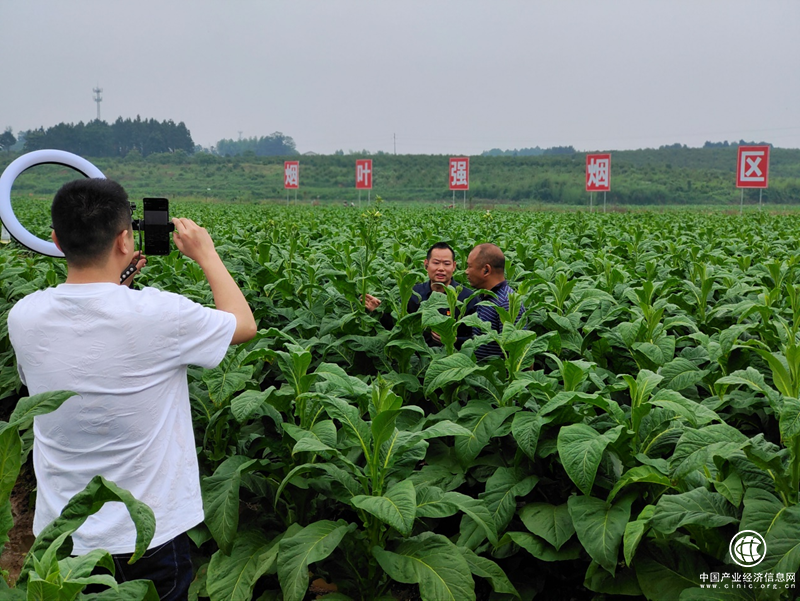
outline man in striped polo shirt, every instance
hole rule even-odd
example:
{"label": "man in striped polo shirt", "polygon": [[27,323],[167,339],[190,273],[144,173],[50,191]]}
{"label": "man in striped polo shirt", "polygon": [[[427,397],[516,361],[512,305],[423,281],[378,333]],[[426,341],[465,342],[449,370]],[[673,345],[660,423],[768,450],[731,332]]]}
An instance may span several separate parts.
{"label": "man in striped polo shirt", "polygon": [[[489,242],[475,246],[468,256],[465,274],[472,287],[478,290],[485,290],[493,292],[496,296],[486,295],[480,300],[486,300],[509,311],[509,294],[515,291],[508,285],[505,276],[505,256],[499,247]],[[502,324],[495,306],[478,305],[476,313],[481,320],[489,322],[493,330],[502,333]],[[500,346],[496,342],[492,342],[475,348],[476,359],[480,361],[496,356],[503,356]],[[518,321],[526,309],[522,305],[514,323]],[[474,336],[478,336],[483,334],[480,328],[474,327]]]}

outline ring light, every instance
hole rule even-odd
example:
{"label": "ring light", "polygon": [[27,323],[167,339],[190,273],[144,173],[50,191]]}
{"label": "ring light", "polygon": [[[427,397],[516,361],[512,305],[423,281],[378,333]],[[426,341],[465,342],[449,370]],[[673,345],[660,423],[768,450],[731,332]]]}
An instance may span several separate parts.
{"label": "ring light", "polygon": [[34,166],[44,164],[55,164],[70,167],[87,177],[96,178],[105,178],[104,174],[93,164],[79,156],[65,151],[55,150],[38,150],[21,156],[8,165],[0,177],[0,219],[13,238],[30,250],[52,257],[63,257],[64,255],[53,242],[43,240],[30,233],[19,221],[13,212],[11,204],[11,191],[13,183],[22,172]]}

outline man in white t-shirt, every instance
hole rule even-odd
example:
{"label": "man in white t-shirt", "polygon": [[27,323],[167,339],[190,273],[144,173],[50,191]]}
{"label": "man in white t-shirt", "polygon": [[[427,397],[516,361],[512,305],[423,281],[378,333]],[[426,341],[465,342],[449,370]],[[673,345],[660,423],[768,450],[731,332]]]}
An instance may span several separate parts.
{"label": "man in white t-shirt", "polygon": [[150,288],[135,291],[119,283],[121,272],[136,259],[129,201],[124,188],[109,179],[81,179],[63,185],[52,204],[53,240],[65,254],[68,270],[66,283],[29,295],[18,302],[9,313],[8,328],[21,376],[31,395],[54,390],[70,390],[78,393],[52,413],[35,418],[33,456],[38,488],[33,529],[36,536],[93,477],[99,474],[121,486],[152,508],[156,518],[156,531],[146,556],[130,566],[126,562],[135,548],[135,529],[123,503],[108,503],[73,534],[75,555],[102,548],[115,555],[118,581],[140,578],[153,579],[162,600],[185,599],[192,576],[186,532],[204,519],[186,373],[188,364],[209,368],[219,365],[230,345],[245,342],[257,333],[251,309],[218,255],[207,231],[189,219],[175,219],[174,245],[202,268],[212,290],[216,309],[206,308],[179,295]]}

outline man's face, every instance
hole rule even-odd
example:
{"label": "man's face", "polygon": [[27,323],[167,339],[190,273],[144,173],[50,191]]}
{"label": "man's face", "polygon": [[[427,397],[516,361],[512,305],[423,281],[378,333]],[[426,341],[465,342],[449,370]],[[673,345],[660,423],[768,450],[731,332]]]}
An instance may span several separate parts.
{"label": "man's face", "polygon": [[465,272],[467,278],[473,289],[480,289],[484,288],[484,278],[482,270],[483,266],[479,264],[479,254],[477,250],[473,249],[468,256],[467,260],[467,264]]}
{"label": "man's face", "polygon": [[447,249],[432,249],[430,259],[426,259],[424,264],[431,282],[440,283],[449,285],[456,268],[456,264],[454,260],[451,251]]}

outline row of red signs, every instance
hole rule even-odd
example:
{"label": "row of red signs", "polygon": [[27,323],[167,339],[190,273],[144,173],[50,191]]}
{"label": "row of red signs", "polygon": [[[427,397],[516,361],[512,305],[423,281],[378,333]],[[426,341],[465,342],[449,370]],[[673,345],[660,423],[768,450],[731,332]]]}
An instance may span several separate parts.
{"label": "row of red signs", "polygon": [[[738,150],[737,171],[737,188],[768,188],[769,146],[740,146]],[[610,154],[587,154],[586,159],[586,191],[591,192],[610,191]],[[449,163],[449,176],[450,190],[469,190],[469,157],[452,157]],[[356,189],[372,189],[373,172],[371,159],[357,159],[356,164]],[[299,161],[285,161],[284,184],[286,189],[295,189],[299,187]]]}

